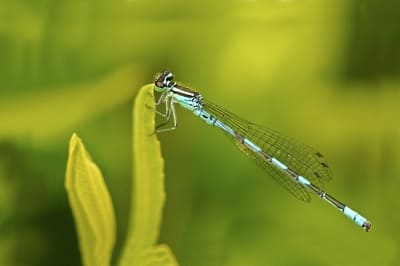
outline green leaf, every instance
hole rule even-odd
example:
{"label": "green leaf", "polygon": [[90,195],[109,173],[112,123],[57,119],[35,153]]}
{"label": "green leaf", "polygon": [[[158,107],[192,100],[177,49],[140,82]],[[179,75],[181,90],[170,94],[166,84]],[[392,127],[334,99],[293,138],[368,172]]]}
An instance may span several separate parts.
{"label": "green leaf", "polygon": [[80,138],[75,134],[73,134],[70,141],[69,152],[66,174],[66,180],[65,184],[68,194],[69,200],[77,228],[82,259],[84,265],[89,266],[103,266],[110,265],[110,262],[115,241],[115,219],[113,207],[110,196],[100,170],[92,160],[88,152],[85,148]]}
{"label": "green leaf", "polygon": [[178,265],[173,254],[166,245],[155,246],[158,239],[162,217],[162,212],[165,200],[164,181],[164,162],[161,155],[160,144],[154,131],[155,125],[155,104],[153,92],[153,85],[147,85],[141,88],[136,98],[133,110],[133,163],[134,169],[133,186],[134,190],[132,196],[129,230],[128,235],[122,256],[120,262],[120,266],[174,266]]}

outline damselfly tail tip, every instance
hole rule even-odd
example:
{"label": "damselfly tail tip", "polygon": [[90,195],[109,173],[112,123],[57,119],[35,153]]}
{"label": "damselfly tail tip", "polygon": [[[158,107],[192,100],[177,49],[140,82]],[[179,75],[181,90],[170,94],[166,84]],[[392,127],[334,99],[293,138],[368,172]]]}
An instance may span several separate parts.
{"label": "damselfly tail tip", "polygon": [[365,221],[362,226],[365,230],[367,233],[369,231],[372,225],[371,224],[369,221]]}
{"label": "damselfly tail tip", "polygon": [[363,228],[367,233],[371,227],[371,223],[364,217],[362,216],[357,212],[346,206],[345,206],[343,210],[344,215],[351,219],[354,222],[359,226]]}

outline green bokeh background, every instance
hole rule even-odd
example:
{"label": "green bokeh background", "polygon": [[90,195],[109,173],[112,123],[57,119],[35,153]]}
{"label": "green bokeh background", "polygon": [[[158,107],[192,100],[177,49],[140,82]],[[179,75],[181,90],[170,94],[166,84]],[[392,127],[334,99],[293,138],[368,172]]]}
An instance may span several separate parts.
{"label": "green bokeh background", "polygon": [[165,69],[173,70],[177,79],[199,90],[207,98],[248,119],[294,137],[317,148],[328,158],[335,178],[325,189],[370,219],[373,225],[370,233],[366,233],[321,200],[314,198],[311,205],[299,202],[245,158],[217,129],[208,126],[185,110],[178,108],[179,129],[160,135],[166,166],[167,199],[159,241],[169,244],[181,265],[200,266],[297,265],[398,265],[400,261],[400,202],[398,194],[400,183],[400,5],[398,1],[355,0],[349,1],[286,0],[186,1],[137,0],[113,1],[25,1],[1,0],[0,5],[0,265],[80,265],[78,242],[64,187],[64,176],[69,138],[74,131],[78,133],[102,170],[113,198],[118,224],[118,237],[115,255],[116,262],[127,230],[130,197],[131,157],[131,107],[133,98],[140,86],[153,81],[155,73]]}

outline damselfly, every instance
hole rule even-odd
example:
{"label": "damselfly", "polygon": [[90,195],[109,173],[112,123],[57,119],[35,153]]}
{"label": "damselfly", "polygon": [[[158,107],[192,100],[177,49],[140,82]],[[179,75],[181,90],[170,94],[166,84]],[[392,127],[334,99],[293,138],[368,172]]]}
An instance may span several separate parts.
{"label": "damselfly", "polygon": [[[164,122],[157,126],[157,132],[176,129],[177,119],[175,108],[175,102],[189,110],[208,124],[220,128],[233,142],[238,148],[271,176],[281,185],[298,199],[306,202],[310,202],[310,193],[317,195],[338,209],[347,217],[354,221],[354,223],[368,231],[372,224],[357,212],[353,210],[324,191],[322,187],[324,182],[330,180],[332,175],[326,160],[321,154],[310,147],[270,129],[265,128],[249,122],[237,116],[223,108],[204,99],[200,93],[173,81],[174,76],[171,72],[165,71],[158,75],[155,81],[155,90],[161,94],[156,104],[159,105],[165,103],[165,112],[156,112],[166,118]],[[172,117],[173,126],[168,128],[161,128],[167,124]]]}

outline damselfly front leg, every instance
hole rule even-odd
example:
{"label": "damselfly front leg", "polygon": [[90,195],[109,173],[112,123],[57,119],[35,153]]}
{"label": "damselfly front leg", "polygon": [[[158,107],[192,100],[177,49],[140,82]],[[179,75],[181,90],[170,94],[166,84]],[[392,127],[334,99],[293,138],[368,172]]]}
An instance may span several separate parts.
{"label": "damselfly front leg", "polygon": [[[174,99],[170,93],[168,92],[163,92],[157,102],[156,101],[156,106],[160,105],[165,102],[165,113],[155,110],[157,114],[165,118],[163,123],[157,124],[155,128],[157,133],[174,130],[177,126],[177,120],[175,108],[174,103]],[[161,128],[169,123],[171,118],[171,114],[172,116],[173,122],[173,126],[168,128]]]}

